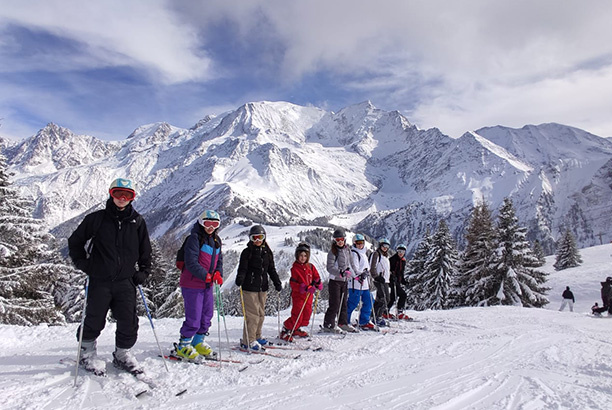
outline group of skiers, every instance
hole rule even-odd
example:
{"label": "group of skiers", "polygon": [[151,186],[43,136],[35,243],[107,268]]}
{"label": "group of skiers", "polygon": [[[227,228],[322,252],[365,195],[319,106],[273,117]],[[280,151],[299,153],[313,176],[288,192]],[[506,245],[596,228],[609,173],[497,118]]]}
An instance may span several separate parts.
{"label": "group of skiers", "polygon": [[[132,207],[136,192],[130,179],[118,178],[111,183],[105,209],[87,215],[68,240],[69,254],[76,267],[88,275],[84,316],[76,336],[79,344],[79,366],[100,375],[104,373],[103,362],[97,359],[96,341],[104,327],[109,308],[117,323],[113,365],[134,374],[142,373],[143,369],[130,351],[137,339],[138,325],[135,291],[148,278],[151,267],[151,245],[145,221]],[[385,319],[410,319],[403,311],[407,296],[403,289],[406,245],[399,245],[395,254],[390,259],[390,241],[383,237],[374,253],[365,250],[365,237],[361,234],[354,235],[352,246],[348,246],[345,229],[339,228],[334,231],[326,266],[329,276],[329,301],[321,332],[340,333],[373,330],[388,324]],[[222,243],[218,233],[220,218],[217,211],[206,209],[194,224],[182,248],[184,252],[179,284],[183,298],[185,317],[171,355],[183,360],[196,361],[217,355],[205,341],[214,311],[214,290],[223,284],[223,262]],[[271,282],[277,292],[282,290],[282,284],[275,267],[273,253],[267,243],[265,230],[260,224],[250,227],[248,244],[241,253],[235,283],[239,287],[244,319],[243,335],[240,341],[241,350],[263,351],[268,342],[262,335],[266,298]],[[309,337],[307,329],[315,301],[323,287],[320,275],[310,260],[310,245],[301,242],[296,248],[290,281],[292,303],[291,316],[285,320],[279,337],[290,342],[297,337]],[[361,302],[361,308],[356,326],[349,324],[351,315]],[[389,311],[397,299],[398,316],[392,315]],[[375,301],[370,290],[372,282],[376,290]]]}

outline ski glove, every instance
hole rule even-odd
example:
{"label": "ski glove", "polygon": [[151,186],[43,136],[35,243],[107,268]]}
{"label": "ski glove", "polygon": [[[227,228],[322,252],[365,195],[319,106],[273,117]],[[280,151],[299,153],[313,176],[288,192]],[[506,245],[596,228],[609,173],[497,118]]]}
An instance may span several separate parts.
{"label": "ski glove", "polygon": [[212,278],[213,281],[220,286],[223,284],[223,278],[220,272],[216,270]]}
{"label": "ski glove", "polygon": [[314,294],[316,291],[317,290],[315,286],[314,286],[311,285],[306,288],[306,292],[308,292],[310,294]]}
{"label": "ski glove", "polygon": [[345,270],[340,272],[340,276],[343,278],[349,278],[351,277],[351,273],[350,268],[345,268]]}
{"label": "ski glove", "polygon": [[243,282],[243,278],[241,278],[237,276],[235,282],[236,286],[241,287],[241,286]]}
{"label": "ski glove", "polygon": [[133,282],[136,286],[141,285],[144,283],[148,276],[146,272],[140,271],[136,271],[133,276],[133,278],[132,276]]}
{"label": "ski glove", "polygon": [[278,283],[280,284],[275,284],[274,287],[275,285],[275,290],[279,292],[282,290],[282,284]]}
{"label": "ski glove", "polygon": [[385,282],[385,280],[383,276],[381,275],[379,275],[375,277],[374,280],[379,283],[384,284]]}
{"label": "ski glove", "polygon": [[312,284],[310,284],[318,290],[322,290],[323,289],[323,285],[320,280],[316,281],[313,280]]}

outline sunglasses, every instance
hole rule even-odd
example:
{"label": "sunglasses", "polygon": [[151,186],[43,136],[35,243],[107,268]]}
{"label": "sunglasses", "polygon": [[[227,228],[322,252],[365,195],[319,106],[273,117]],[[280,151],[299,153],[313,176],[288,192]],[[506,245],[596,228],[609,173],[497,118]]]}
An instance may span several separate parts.
{"label": "sunglasses", "polygon": [[205,228],[209,228],[211,227],[216,229],[217,228],[220,226],[220,222],[216,220],[205,220],[203,221],[203,225]]}
{"label": "sunglasses", "polygon": [[256,241],[263,241],[265,238],[265,234],[252,234],[254,235],[250,235],[250,237],[251,241],[255,242]]}
{"label": "sunglasses", "polygon": [[344,242],[345,240],[345,238],[343,237],[341,238],[335,238],[333,239],[337,242]]}
{"label": "sunglasses", "polygon": [[134,199],[135,198],[135,194],[134,192],[130,190],[119,189],[115,189],[111,191],[111,196],[116,199],[121,200],[130,201]]}

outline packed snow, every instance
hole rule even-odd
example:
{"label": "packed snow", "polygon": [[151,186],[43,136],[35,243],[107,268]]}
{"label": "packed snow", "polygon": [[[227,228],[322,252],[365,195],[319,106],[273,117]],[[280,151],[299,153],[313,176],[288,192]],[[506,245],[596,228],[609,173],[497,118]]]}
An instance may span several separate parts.
{"label": "packed snow", "polygon": [[[130,375],[116,371],[110,362],[114,343],[114,324],[109,323],[99,339],[98,354],[107,361],[108,377],[98,377],[80,371],[75,388],[74,366],[77,345],[75,336],[77,325],[27,327],[0,325],[0,408],[5,409],[271,409],[533,409],[612,409],[612,318],[590,316],[590,307],[599,300],[600,282],[611,275],[612,244],[581,249],[583,266],[555,273],[552,267],[555,257],[549,257],[543,270],[549,272],[550,304],[544,309],[509,307],[465,308],[444,311],[407,312],[417,320],[413,322],[392,322],[388,333],[363,332],[340,337],[314,334],[310,340],[301,340],[297,345],[321,350],[267,350],[284,358],[243,353],[228,349],[227,336],[233,346],[237,343],[242,330],[242,317],[226,317],[227,335],[222,320],[215,316],[208,342],[220,350],[222,358],[238,360],[243,363],[222,363],[221,367],[168,362],[169,373],[165,370],[148,318],[141,318],[139,339],[133,351],[159,386],[138,397],[134,397],[143,387]],[[154,320],[156,332],[165,350],[177,339],[182,319]],[[559,311],[562,291],[569,285],[576,298],[573,312]],[[273,338],[278,332],[279,318],[274,315],[266,318],[263,335]],[[322,322],[323,312],[317,312],[314,323],[315,330]],[[280,320],[285,320],[289,314],[288,310],[280,312]]]}

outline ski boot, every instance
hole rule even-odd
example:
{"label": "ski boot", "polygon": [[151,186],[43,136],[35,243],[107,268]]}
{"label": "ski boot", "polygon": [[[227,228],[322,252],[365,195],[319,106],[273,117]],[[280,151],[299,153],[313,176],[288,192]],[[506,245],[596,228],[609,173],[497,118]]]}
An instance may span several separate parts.
{"label": "ski boot", "polygon": [[309,336],[308,332],[305,331],[301,328],[297,328],[299,329],[295,329],[293,333],[293,336],[297,337],[301,337],[304,338],[309,337]]}
{"label": "ski boot", "polygon": [[97,343],[95,339],[91,341],[82,341],[81,346],[81,351],[79,363],[80,367],[96,375],[101,376],[106,376],[106,362],[97,358]]}
{"label": "ski boot", "polygon": [[356,333],[359,331],[349,324],[343,324],[339,326],[339,328],[348,333]]}
{"label": "ski boot", "polygon": [[144,370],[129,349],[120,348],[116,347],[116,349],[113,353],[113,364],[116,368],[124,370],[134,375],[142,374]]}
{"label": "ski boot", "polygon": [[197,362],[201,361],[203,359],[200,355],[198,351],[192,346],[192,338],[184,337],[181,336],[178,344],[176,343],[174,344],[174,348],[171,352],[171,356],[175,356],[184,361]]}
{"label": "ski boot", "polygon": [[191,341],[191,345],[199,355],[208,360],[213,360],[217,358],[217,353],[213,351],[210,345],[207,344],[204,340],[205,334],[196,334]]}
{"label": "ski boot", "polygon": [[279,337],[281,339],[288,342],[293,342],[294,340],[292,333],[291,335],[291,330],[288,329],[283,326],[281,333]]}

